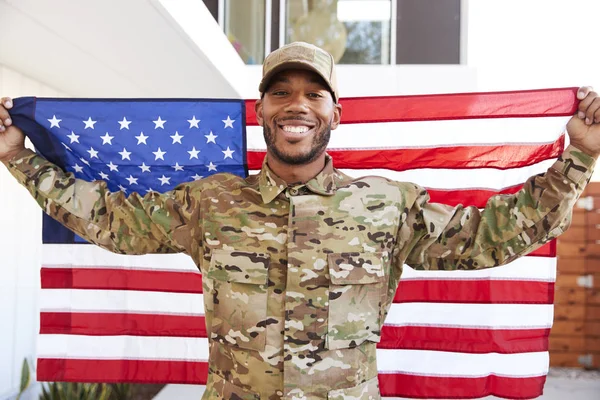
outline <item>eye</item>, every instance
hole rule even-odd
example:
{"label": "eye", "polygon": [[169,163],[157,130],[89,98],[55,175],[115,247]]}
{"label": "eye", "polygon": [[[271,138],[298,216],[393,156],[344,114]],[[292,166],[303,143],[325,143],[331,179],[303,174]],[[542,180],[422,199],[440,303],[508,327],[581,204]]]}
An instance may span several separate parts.
{"label": "eye", "polygon": [[287,94],[287,92],[283,90],[274,90],[272,93],[272,95],[277,96],[282,96]]}
{"label": "eye", "polygon": [[312,98],[319,98],[324,97],[319,93],[309,93],[308,96]]}

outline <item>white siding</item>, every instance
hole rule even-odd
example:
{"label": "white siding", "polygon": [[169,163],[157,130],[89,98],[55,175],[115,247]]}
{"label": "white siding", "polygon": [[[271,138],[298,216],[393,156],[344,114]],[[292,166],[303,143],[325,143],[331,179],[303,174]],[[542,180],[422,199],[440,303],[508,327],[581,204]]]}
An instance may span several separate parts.
{"label": "white siding", "polygon": [[[20,187],[4,167],[0,168],[0,320],[4,322],[0,330],[0,399],[4,399],[17,392],[20,379],[20,369],[25,356],[32,362],[35,356],[36,335],[39,329],[38,304],[38,292],[40,284],[41,242],[41,212],[38,206],[24,189]],[[57,97],[64,96],[62,92],[27,77],[0,64],[0,96],[18,97],[23,96]]]}

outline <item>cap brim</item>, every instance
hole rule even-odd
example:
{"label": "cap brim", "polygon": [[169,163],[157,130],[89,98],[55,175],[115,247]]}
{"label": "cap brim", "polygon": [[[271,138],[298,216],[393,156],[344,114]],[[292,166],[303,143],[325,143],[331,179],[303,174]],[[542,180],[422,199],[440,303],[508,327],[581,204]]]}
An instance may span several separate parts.
{"label": "cap brim", "polygon": [[272,68],[262,79],[259,85],[259,92],[264,93],[273,77],[277,74],[283,71],[297,69],[303,70],[307,70],[315,73],[322,78],[325,83],[331,92],[335,102],[338,100],[335,97],[335,91],[331,84],[326,77],[309,62],[297,61],[287,61],[289,62],[284,62]]}

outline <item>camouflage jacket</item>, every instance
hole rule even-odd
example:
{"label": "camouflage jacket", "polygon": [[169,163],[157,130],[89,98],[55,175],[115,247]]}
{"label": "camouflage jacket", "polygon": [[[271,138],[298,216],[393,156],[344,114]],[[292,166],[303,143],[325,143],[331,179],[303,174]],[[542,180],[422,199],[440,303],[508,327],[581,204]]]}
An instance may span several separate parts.
{"label": "camouflage jacket", "polygon": [[324,169],[308,183],[289,186],[264,164],[260,174],[244,178],[221,173],[199,181],[183,184],[166,194],[129,195],[108,192],[103,182],[83,182],[27,150],[7,165],[10,171],[31,193],[46,212],[86,239],[111,251],[130,254],[184,252],[191,256],[202,272],[206,320],[210,346],[209,375],[204,399],[379,399],[375,348],[405,263],[419,269],[473,269],[499,266],[531,251],[564,231],[570,222],[571,209],[591,175],[595,160],[570,146],[546,173],[531,177],[518,194],[492,196],[484,209],[458,206],[454,208],[429,202],[427,192],[416,184],[396,182],[378,177],[351,178],[334,169],[329,157]]}

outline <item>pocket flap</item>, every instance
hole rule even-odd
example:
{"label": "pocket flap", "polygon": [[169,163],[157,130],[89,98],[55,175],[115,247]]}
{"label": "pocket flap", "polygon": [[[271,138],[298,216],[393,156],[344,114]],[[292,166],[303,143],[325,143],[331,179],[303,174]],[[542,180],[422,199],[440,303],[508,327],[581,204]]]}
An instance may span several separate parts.
{"label": "pocket flap", "polygon": [[222,250],[221,248],[213,250],[210,264],[207,275],[207,278],[213,279],[221,281],[243,283],[260,285],[267,284],[268,278],[268,269],[270,261],[270,255],[263,253]]}
{"label": "pocket flap", "polygon": [[383,253],[363,253],[354,252],[350,253],[333,253],[328,255],[328,260],[330,279],[333,284],[347,285],[348,284],[368,284],[380,282],[385,279],[385,258]]}

